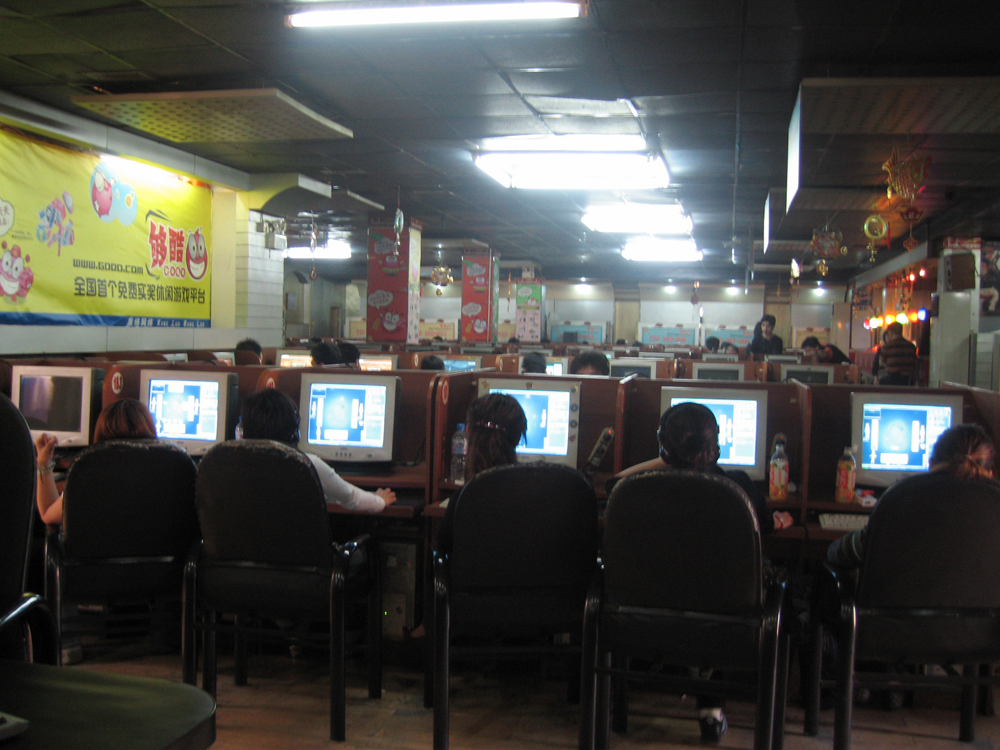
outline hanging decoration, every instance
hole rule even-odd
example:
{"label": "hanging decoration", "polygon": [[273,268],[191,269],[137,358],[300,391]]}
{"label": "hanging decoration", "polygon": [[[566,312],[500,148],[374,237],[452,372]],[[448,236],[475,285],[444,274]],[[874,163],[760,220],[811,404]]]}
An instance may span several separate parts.
{"label": "hanging decoration", "polygon": [[918,193],[922,191],[928,174],[931,160],[930,156],[922,158],[912,157],[900,161],[897,147],[894,145],[889,159],[882,166],[882,170],[888,172],[887,183],[887,196],[890,200],[897,195],[907,202],[912,203]]}
{"label": "hanging decoration", "polygon": [[843,245],[842,236],[842,232],[832,227],[827,223],[823,227],[814,229],[810,244],[810,248],[814,254],[821,258],[831,258],[841,255],[847,255],[847,248]]}
{"label": "hanging decoration", "polygon": [[875,262],[877,253],[876,244],[889,236],[889,226],[887,221],[879,214],[872,214],[864,221],[863,228],[865,234],[869,239],[868,249],[870,253],[870,259],[873,264]]}
{"label": "hanging decoration", "polygon": [[913,226],[921,220],[924,214],[922,210],[911,204],[907,205],[903,204],[898,211],[899,216],[909,225],[909,237],[902,242],[903,246],[909,251],[914,250],[919,243],[913,236]]}
{"label": "hanging decoration", "polygon": [[820,258],[817,264],[816,268],[817,272],[821,277],[825,277],[829,271],[829,267],[825,258]]}
{"label": "hanging decoration", "polygon": [[801,273],[801,266],[798,260],[792,258],[790,266],[790,277],[792,280],[800,278]]}
{"label": "hanging decoration", "polygon": [[437,296],[443,296],[443,288],[450,284],[455,282],[450,267],[443,265],[438,265],[432,269],[431,276],[431,282],[437,286],[436,292]]}
{"label": "hanging decoration", "polygon": [[309,274],[310,281],[316,281],[318,278],[318,271],[316,265],[316,260],[315,256],[318,240],[319,230],[315,220],[312,221],[310,235],[310,250],[312,257],[311,268]]}
{"label": "hanging decoration", "polygon": [[695,281],[693,285],[693,291],[691,296],[690,301],[693,306],[697,306],[699,303],[699,299],[698,290],[700,286],[700,281]]}

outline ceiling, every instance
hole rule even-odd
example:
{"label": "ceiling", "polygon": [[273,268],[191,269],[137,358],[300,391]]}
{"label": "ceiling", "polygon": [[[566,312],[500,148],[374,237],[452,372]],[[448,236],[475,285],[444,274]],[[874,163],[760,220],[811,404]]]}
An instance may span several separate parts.
{"label": "ceiling", "polygon": [[[861,225],[876,210],[889,219],[893,246],[879,251],[879,261],[900,253],[909,228],[896,213],[900,201],[886,198],[884,164],[895,146],[900,159],[932,157],[929,176],[915,204],[926,213],[913,230],[918,240],[960,233],[1000,237],[1000,77],[995,35],[1000,4],[885,0],[591,0],[588,17],[568,21],[338,30],[288,28],[283,21],[286,5],[266,0],[0,0],[0,89],[168,143],[248,173],[302,173],[334,188],[334,196],[359,196],[365,200],[305,201],[325,231],[352,239],[354,259],[319,263],[322,276],[343,279],[365,276],[365,224],[373,201],[424,223],[424,263],[458,263],[463,247],[489,245],[508,268],[534,264],[545,279],[590,279],[620,283],[743,279],[786,280],[792,257],[812,266],[808,248],[813,229],[828,223],[842,232],[847,253],[830,261],[830,280],[842,281],[871,266]],[[659,146],[672,175],[672,187],[645,193],[506,190],[475,167],[471,155],[484,137],[547,133],[640,133]],[[692,217],[704,262],[679,265],[630,263],[619,256],[622,236],[588,232],[579,219],[589,202],[624,200],[656,202],[679,200]],[[172,94],[190,107],[197,91],[256,90],[261,123],[267,108],[281,110],[289,130],[231,128],[222,135],[185,125],[183,118],[219,117],[205,109],[171,109],[172,129],[158,127],[132,112],[87,103],[93,95]],[[789,126],[803,80],[797,193],[786,214]],[[769,236],[764,238],[765,201],[770,197]]]}

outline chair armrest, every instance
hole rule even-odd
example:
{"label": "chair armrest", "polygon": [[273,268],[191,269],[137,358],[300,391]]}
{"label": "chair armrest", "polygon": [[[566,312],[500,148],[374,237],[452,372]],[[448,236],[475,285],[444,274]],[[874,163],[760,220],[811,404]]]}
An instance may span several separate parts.
{"label": "chair armrest", "polygon": [[822,623],[834,626],[853,621],[855,608],[855,582],[852,570],[841,568],[825,561],[815,572],[812,599],[812,616],[819,617]]}
{"label": "chair armrest", "polygon": [[33,662],[54,665],[59,665],[59,640],[57,623],[53,614],[46,601],[40,596],[26,593],[12,608],[0,614],[0,630],[23,619],[31,634],[32,654]]}
{"label": "chair armrest", "polygon": [[432,563],[433,569],[433,598],[436,600],[442,600],[447,601],[450,588],[450,563],[448,555],[435,550],[433,553]]}

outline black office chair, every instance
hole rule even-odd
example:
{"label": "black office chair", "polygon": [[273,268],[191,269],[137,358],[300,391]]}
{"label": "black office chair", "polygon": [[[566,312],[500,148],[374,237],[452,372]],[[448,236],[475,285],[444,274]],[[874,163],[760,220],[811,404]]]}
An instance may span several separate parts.
{"label": "black office chair", "polygon": [[[1000,483],[986,480],[960,480],[940,473],[928,473],[898,482],[884,493],[870,518],[864,558],[855,587],[851,573],[827,564],[818,572],[811,614],[811,672],[805,719],[805,734],[817,734],[823,628],[829,628],[837,643],[834,749],[849,750],[854,686],[901,689],[912,687],[961,689],[960,741],[973,742],[977,685],[996,685],[1000,679],[987,673],[979,677],[977,666],[1000,661],[1000,504]],[[855,662],[875,662],[889,665],[966,664],[963,675],[856,673]]]}
{"label": "black office chair", "polygon": [[95,603],[151,602],[157,599],[180,601],[184,567],[199,532],[194,497],[196,466],[186,452],[167,440],[111,440],[91,447],[80,454],[69,469],[63,496],[63,524],[49,526],[46,547],[46,596],[61,627],[63,602]]}
{"label": "black office chair", "polygon": [[191,558],[185,578],[184,617],[184,682],[196,684],[195,629],[205,630],[203,688],[215,695],[217,666],[215,641],[221,613],[236,615],[236,684],[246,684],[246,655],[245,626],[251,617],[273,620],[321,621],[329,624],[331,740],[345,740],[345,602],[367,599],[368,697],[381,698],[381,600],[380,569],[376,543],[368,534],[341,545],[333,543],[326,502],[316,469],[302,452],[270,440],[240,440],[218,444],[205,455],[199,466],[196,496],[204,542],[202,548]]}
{"label": "black office chair", "polygon": [[[581,711],[580,748],[608,747],[611,676],[615,684],[614,727],[624,733],[627,722],[627,680],[631,678],[659,684],[676,692],[723,696],[742,693],[757,697],[754,750],[782,747],[788,646],[783,618],[784,582],[764,582],[759,528],[751,501],[735,483],[723,476],[686,471],[656,471],[634,475],[619,482],[608,501],[602,550],[603,576],[599,595],[588,599],[584,636],[586,668]],[[666,675],[657,670],[630,670],[632,657],[653,663],[689,668],[758,672],[756,688],[732,681]]]}
{"label": "black office chair", "polygon": [[586,594],[596,571],[598,535],[598,511],[595,493],[581,473],[566,466],[533,464],[497,467],[477,474],[451,501],[454,505],[450,547],[435,554],[433,649],[434,748],[441,750],[449,746],[449,681],[451,656],[478,656],[492,658],[552,652],[552,646],[478,649],[452,647],[452,636],[469,635],[488,642],[505,635],[532,639],[559,633],[571,633],[572,655],[578,654]]}

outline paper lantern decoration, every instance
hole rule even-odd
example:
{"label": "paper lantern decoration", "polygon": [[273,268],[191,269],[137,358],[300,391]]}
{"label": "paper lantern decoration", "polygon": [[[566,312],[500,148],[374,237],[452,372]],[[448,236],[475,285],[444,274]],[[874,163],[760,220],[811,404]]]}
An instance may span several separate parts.
{"label": "paper lantern decoration", "polygon": [[889,159],[882,165],[882,169],[888,173],[887,182],[887,197],[891,200],[896,194],[908,202],[912,202],[918,193],[922,192],[928,173],[931,160],[929,156],[924,158],[910,157],[904,160],[900,161],[897,147],[894,146]]}

